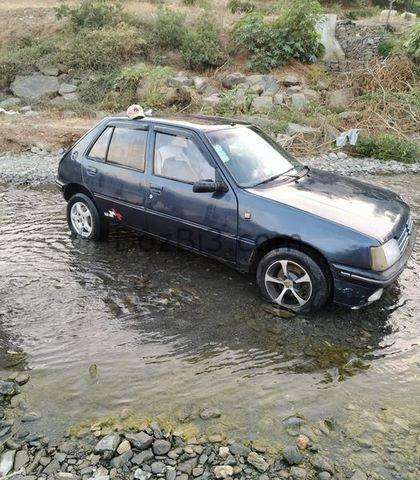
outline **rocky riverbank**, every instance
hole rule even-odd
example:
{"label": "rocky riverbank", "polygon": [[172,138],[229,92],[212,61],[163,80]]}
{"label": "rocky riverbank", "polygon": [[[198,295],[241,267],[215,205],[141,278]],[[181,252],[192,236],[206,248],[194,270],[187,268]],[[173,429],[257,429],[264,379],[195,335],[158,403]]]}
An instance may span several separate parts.
{"label": "rocky riverbank", "polygon": [[191,416],[188,412],[178,419],[187,427],[177,429],[161,422],[139,421],[130,412],[94,423],[71,428],[65,437],[53,441],[33,431],[30,426],[39,416],[30,410],[23,391],[30,377],[25,373],[15,373],[0,381],[1,415],[0,477],[18,480],[67,480],[90,479],[94,480],[127,479],[146,480],[154,478],[169,480],[185,480],[230,479],[245,480],[257,478],[261,480],[278,479],[302,480],[317,479],[321,480],[336,479],[366,480],[368,476],[360,470],[347,469],[336,465],[317,446],[317,436],[329,428],[328,422],[314,426],[308,426],[303,418],[294,416],[285,419],[284,424],[293,441],[286,445],[264,445],[257,442],[238,442],[218,432],[214,424],[223,414],[215,408],[206,408],[199,410],[198,415],[202,423],[213,422],[213,433],[201,434],[190,422]]}
{"label": "rocky riverbank", "polygon": [[[59,159],[63,152],[62,149],[53,152],[34,147],[30,152],[19,154],[10,154],[6,153],[0,154],[0,182],[6,182],[18,185],[44,185],[53,184],[56,176]],[[420,173],[420,163],[408,164],[395,161],[387,161],[371,158],[352,157],[342,152],[337,153],[333,152],[319,156],[301,158],[301,162],[313,168],[318,168],[345,175],[363,176],[377,174],[389,174]]]}

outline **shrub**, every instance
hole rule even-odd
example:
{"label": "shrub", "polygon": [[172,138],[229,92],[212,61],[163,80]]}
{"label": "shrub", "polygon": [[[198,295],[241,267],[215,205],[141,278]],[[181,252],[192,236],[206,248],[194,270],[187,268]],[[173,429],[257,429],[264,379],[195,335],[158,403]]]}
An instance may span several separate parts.
{"label": "shrub", "polygon": [[219,37],[218,31],[210,22],[203,20],[194,28],[188,29],[184,37],[181,48],[181,55],[187,67],[192,69],[203,70],[203,69],[217,67],[223,64],[225,56]]}
{"label": "shrub", "polygon": [[96,29],[111,25],[114,25],[122,21],[123,16],[121,3],[117,0],[83,0],[81,3],[73,7],[66,5],[61,5],[55,9],[56,15],[58,19],[67,19],[69,25],[73,30],[78,31],[82,29]]}
{"label": "shrub", "polygon": [[319,2],[315,0],[296,0],[290,4],[274,22],[270,23],[259,13],[253,13],[249,14],[237,22],[233,30],[233,38],[236,44],[249,53],[250,57],[249,67],[256,70],[266,71],[280,66],[292,58],[306,62],[312,62],[323,53],[323,47],[320,41],[316,26],[322,12]]}
{"label": "shrub", "polygon": [[420,61],[420,23],[416,23],[406,31],[401,40],[401,45],[400,47],[403,53],[416,61]]}
{"label": "shrub", "polygon": [[139,33],[135,27],[120,24],[115,28],[108,27],[98,30],[90,30],[81,31],[71,37],[67,38],[56,57],[56,61],[69,69],[82,70],[109,70],[127,61],[137,57],[144,51],[144,40],[140,38]]}
{"label": "shrub", "polygon": [[378,48],[378,52],[384,57],[388,57],[392,53],[396,46],[396,41],[394,37],[389,37],[384,39],[379,43]]}
{"label": "shrub", "polygon": [[255,10],[256,8],[255,4],[250,0],[229,0],[228,5],[229,10],[233,13],[239,13],[237,12],[245,13],[249,13]]}
{"label": "shrub", "polygon": [[85,103],[91,105],[95,105],[99,104],[104,101],[107,94],[115,89],[115,85],[118,74],[115,70],[105,74],[100,74],[82,83],[78,91],[80,100]]}
{"label": "shrub", "polygon": [[371,157],[387,160],[395,160],[407,163],[412,163],[418,161],[418,151],[415,143],[406,139],[396,137],[389,134],[384,134],[376,136],[361,136],[354,148],[355,153],[362,156]]}
{"label": "shrub", "polygon": [[0,89],[9,85],[15,75],[20,74],[29,73],[35,66],[40,59],[47,56],[52,56],[56,51],[56,45],[52,38],[39,38],[35,39],[31,37],[21,39],[17,44],[4,50],[0,55]]}
{"label": "shrub", "polygon": [[158,46],[162,48],[175,49],[179,48],[181,46],[185,32],[185,18],[183,14],[179,12],[175,12],[167,8],[159,10],[156,20],[152,26],[151,32],[151,41]]}

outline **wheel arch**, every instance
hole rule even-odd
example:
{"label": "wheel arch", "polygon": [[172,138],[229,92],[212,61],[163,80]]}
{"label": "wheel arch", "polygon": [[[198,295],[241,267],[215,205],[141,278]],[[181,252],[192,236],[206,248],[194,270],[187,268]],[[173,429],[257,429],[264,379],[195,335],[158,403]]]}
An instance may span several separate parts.
{"label": "wheel arch", "polygon": [[95,200],[92,194],[87,188],[80,184],[76,183],[70,183],[65,186],[65,187],[63,191],[64,199],[68,202],[72,196],[78,193],[82,193],[89,197],[95,205],[97,207]]}
{"label": "wheel arch", "polygon": [[326,275],[330,288],[332,291],[333,281],[333,277],[329,263],[323,254],[317,249],[303,241],[285,236],[279,236],[274,238],[268,239],[263,242],[255,248],[251,255],[249,271],[252,273],[256,272],[260,260],[269,252],[277,248],[288,247],[294,248],[305,253],[318,263]]}

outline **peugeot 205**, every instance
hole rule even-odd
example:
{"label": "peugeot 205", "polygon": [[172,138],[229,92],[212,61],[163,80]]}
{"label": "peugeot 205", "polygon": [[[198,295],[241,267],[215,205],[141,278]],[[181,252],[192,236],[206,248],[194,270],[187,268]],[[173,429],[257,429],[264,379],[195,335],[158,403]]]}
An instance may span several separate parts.
{"label": "peugeot 205", "polygon": [[310,168],[300,163],[257,127],[250,124],[212,117],[158,118],[144,115],[141,107],[131,106],[126,117],[111,117],[103,120],[70,148],[59,162],[57,183],[67,203],[67,219],[71,233],[84,239],[99,239],[105,236],[110,226],[117,225],[139,231],[179,246],[222,261],[241,271],[254,273],[261,293],[269,301],[298,312],[308,312],[321,308],[328,300],[357,309],[380,299],[384,288],[396,280],[403,270],[412,250],[415,238],[409,207],[393,192],[335,174]]}

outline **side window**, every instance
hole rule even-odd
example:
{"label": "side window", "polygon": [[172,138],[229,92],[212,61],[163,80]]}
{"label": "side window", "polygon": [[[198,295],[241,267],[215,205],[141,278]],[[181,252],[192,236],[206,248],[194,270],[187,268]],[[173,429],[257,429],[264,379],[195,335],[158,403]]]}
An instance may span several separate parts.
{"label": "side window", "polygon": [[110,137],[112,133],[112,127],[107,127],[102,133],[96,141],[90,150],[89,156],[98,160],[105,161],[106,154],[109,141]]}
{"label": "side window", "polygon": [[201,152],[193,140],[180,136],[160,133],[156,133],[154,160],[154,173],[159,176],[184,182],[191,183],[201,180],[215,180],[215,169],[207,160]]}
{"label": "side window", "polygon": [[113,163],[138,169],[139,170],[144,171],[145,163],[145,156],[147,136],[147,130],[137,130],[119,127],[115,127],[114,131],[108,151],[107,162]]}

